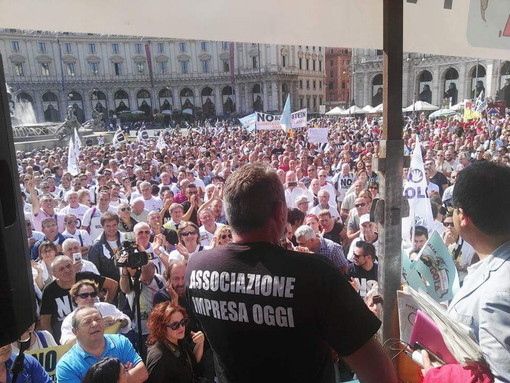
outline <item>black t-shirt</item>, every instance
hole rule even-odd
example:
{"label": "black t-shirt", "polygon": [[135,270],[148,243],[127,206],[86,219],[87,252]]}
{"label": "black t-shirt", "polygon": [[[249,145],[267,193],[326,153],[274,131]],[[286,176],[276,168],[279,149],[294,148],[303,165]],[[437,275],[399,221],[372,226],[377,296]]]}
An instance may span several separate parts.
{"label": "black t-shirt", "polygon": [[343,241],[340,235],[340,234],[343,229],[343,225],[337,221],[338,222],[335,222],[333,227],[331,231],[327,233],[324,233],[324,238],[329,239],[341,245]]}
{"label": "black t-shirt", "polygon": [[174,350],[170,350],[165,344],[159,341],[149,347],[147,357],[147,369],[149,373],[149,377],[146,383],[165,383],[169,382],[178,383],[191,383],[193,380],[193,371],[197,369],[196,361],[193,353],[187,342],[180,340],[179,347]]}
{"label": "black t-shirt", "polygon": [[444,190],[442,186],[442,185],[447,184],[448,186],[448,180],[445,175],[441,172],[438,171],[434,176],[430,178],[430,182],[434,183],[435,184],[439,187],[441,197],[443,194]]}
{"label": "black t-shirt", "polygon": [[[189,221],[194,223],[198,226],[200,226],[198,222],[198,208],[194,208],[191,215],[190,219],[191,220]],[[186,201],[182,203],[184,215],[188,211],[191,206],[191,203],[188,201]]]}
{"label": "black t-shirt", "polygon": [[[178,236],[175,230],[164,228],[163,227],[162,233],[170,244],[175,245],[179,242],[178,237]],[[154,233],[151,232],[150,238],[150,242],[153,242],[155,237]]]}
{"label": "black t-shirt", "polygon": [[368,271],[360,267],[353,263],[351,263],[348,268],[348,276],[356,279],[360,287],[359,293],[361,297],[365,297],[368,292],[377,281],[378,275],[378,264],[374,264],[371,270]]}
{"label": "black t-shirt", "polygon": [[331,346],[342,356],[349,355],[365,344],[376,332],[381,322],[371,313],[338,269],[325,257],[294,252],[266,243],[237,244],[233,243],[194,254],[190,259],[186,273],[187,297],[190,305],[201,324],[215,354],[221,371],[216,370],[222,382],[334,382]]}
{"label": "black t-shirt", "polygon": [[[56,279],[44,288],[42,296],[40,315],[51,315],[51,329],[55,340],[59,341],[61,336],[61,328],[62,322],[66,316],[72,312],[74,308],[71,297],[69,293],[69,289],[62,288],[58,285]],[[98,284],[100,289],[101,289],[105,279],[104,277],[90,272],[77,272],[75,281],[77,282],[81,280],[88,279],[92,280]]]}

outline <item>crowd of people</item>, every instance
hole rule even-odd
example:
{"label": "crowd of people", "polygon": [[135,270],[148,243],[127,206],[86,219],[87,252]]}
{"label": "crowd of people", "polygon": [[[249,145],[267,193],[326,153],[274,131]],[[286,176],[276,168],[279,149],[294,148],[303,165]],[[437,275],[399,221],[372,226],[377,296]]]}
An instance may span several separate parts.
{"label": "crowd of people", "polygon": [[[239,126],[226,126],[162,132],[163,139],[137,140],[135,136],[118,145],[106,144],[82,147],[78,161],[79,174],[71,174],[67,167],[67,147],[16,152],[27,234],[39,319],[32,327],[32,350],[58,344],[74,344],[57,365],[58,382],[93,382],[108,374],[108,381],[141,381],[212,382],[220,375],[232,380],[239,379],[239,366],[232,368],[233,352],[242,340],[261,337],[270,343],[268,336],[257,331],[242,335],[243,305],[218,307],[240,291],[249,295],[249,276],[288,275],[295,265],[284,270],[260,260],[263,266],[230,265],[223,254],[234,255],[230,242],[258,242],[264,239],[257,230],[264,224],[273,231],[270,242],[289,252],[311,253],[329,259],[338,273],[344,275],[354,294],[365,300],[375,319],[362,312],[370,337],[378,327],[375,306],[370,298],[377,294],[378,256],[379,249],[378,228],[369,213],[373,199],[379,197],[380,180],[372,161],[378,154],[382,130],[376,119],[317,119],[314,124],[331,129],[327,144],[308,143],[306,132],[260,131],[249,132]],[[410,153],[418,136],[421,143],[435,226],[453,257],[462,280],[467,276],[467,268],[486,256],[462,237],[451,209],[456,181],[463,169],[482,162],[510,166],[510,117],[464,121],[452,118],[432,121],[423,116],[404,127],[405,150]],[[221,288],[222,294],[185,294],[192,262],[196,271],[206,269],[203,254],[214,255],[225,270],[232,270],[223,282],[236,292]],[[346,381],[363,374],[357,352],[361,350],[380,358],[375,348],[368,351],[362,347],[367,338],[336,338],[337,324],[330,324],[331,347],[349,363],[337,363],[337,380]],[[297,326],[306,308],[285,309],[268,299],[259,320],[271,328]],[[138,250],[148,254],[149,262],[139,267],[118,266],[119,257],[125,253],[126,241],[134,241]],[[221,340],[212,319],[218,316],[235,328],[236,337]],[[418,253],[430,234],[427,228],[416,226],[410,253]],[[276,173],[278,186],[256,169],[244,174],[245,165],[262,164]],[[276,253],[277,249],[250,245],[239,253],[252,251]],[[314,315],[346,315],[317,306]],[[234,200],[231,193],[241,194],[252,187],[249,200]],[[201,284],[213,283],[212,273],[201,275]],[[251,177],[260,176],[266,183],[252,186]],[[317,347],[316,341],[305,337],[300,338],[308,346]],[[244,359],[243,364],[249,370],[256,361]],[[313,265],[317,271],[329,275],[322,265]],[[277,226],[279,221],[286,223],[281,234]],[[322,352],[315,355],[317,364],[326,353]],[[105,334],[105,329],[113,329],[118,334]],[[235,269],[244,270],[242,281]],[[302,280],[313,282],[296,270]],[[329,372],[313,371],[327,378]],[[214,363],[212,349],[220,360]],[[278,202],[280,187],[284,200]],[[338,282],[333,275],[323,278]],[[348,326],[344,317],[340,325]]]}

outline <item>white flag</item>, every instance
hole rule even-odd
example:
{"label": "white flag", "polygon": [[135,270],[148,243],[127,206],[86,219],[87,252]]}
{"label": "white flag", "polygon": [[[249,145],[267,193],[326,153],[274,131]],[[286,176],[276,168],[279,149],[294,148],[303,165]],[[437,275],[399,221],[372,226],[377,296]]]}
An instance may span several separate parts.
{"label": "white flag", "polygon": [[427,192],[428,183],[425,174],[423,161],[420,142],[416,136],[416,142],[412,157],[407,180],[404,182],[404,197],[409,201],[410,213],[408,221],[404,226],[405,219],[402,226],[404,238],[409,238],[411,227],[420,226],[424,226],[430,231],[434,220],[432,213],[430,200]]}
{"label": "white flag", "polygon": [[81,140],[78,133],[76,127],[74,130],[74,143],[77,148],[81,149],[82,145]]}
{"label": "white flag", "polygon": [[71,137],[70,139],[68,153],[68,161],[67,165],[68,171],[73,176],[78,174],[79,172],[78,162],[79,160],[79,149],[73,142],[73,138]]}
{"label": "white flag", "polygon": [[156,146],[159,150],[163,150],[162,149],[167,147],[167,145],[164,138],[165,133],[163,131],[161,132],[160,132],[158,140]]}
{"label": "white flag", "polygon": [[137,135],[137,139],[139,143],[145,143],[146,139],[147,141],[149,137],[147,130],[144,128],[146,127],[141,127],[143,128],[140,128]]}
{"label": "white flag", "polygon": [[120,144],[125,142],[125,137],[120,127],[119,127],[115,133],[114,136],[112,143],[115,148],[117,148],[121,145]]}
{"label": "white flag", "polygon": [[281,117],[279,122],[282,129],[287,132],[291,127],[291,111],[290,98],[290,94],[288,94]]}

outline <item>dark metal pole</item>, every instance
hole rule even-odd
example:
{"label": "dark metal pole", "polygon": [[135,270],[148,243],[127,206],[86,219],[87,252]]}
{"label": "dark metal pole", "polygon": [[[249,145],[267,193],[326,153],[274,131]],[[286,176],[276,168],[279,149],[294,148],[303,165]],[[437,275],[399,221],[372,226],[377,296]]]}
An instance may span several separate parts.
{"label": "dark metal pole", "polygon": [[403,42],[403,0],[384,0],[383,23],[384,27],[383,36],[384,59],[383,78],[383,113],[384,121],[382,138],[376,167],[381,173],[381,182],[382,190],[381,197],[384,202],[383,214],[379,224],[379,236],[382,251],[379,256],[379,283],[384,301],[383,306],[383,318],[382,333],[384,341],[390,338],[399,338],[398,327],[398,319],[396,303],[396,291],[400,288],[401,276],[401,247],[402,235],[401,231],[403,183],[402,179],[403,165],[402,112],[402,74]]}

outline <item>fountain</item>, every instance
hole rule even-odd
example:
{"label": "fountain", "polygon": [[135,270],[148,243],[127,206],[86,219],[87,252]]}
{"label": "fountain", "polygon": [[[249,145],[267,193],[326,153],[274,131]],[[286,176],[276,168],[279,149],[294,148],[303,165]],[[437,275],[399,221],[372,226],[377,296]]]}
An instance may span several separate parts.
{"label": "fountain", "polygon": [[98,113],[93,113],[94,118],[85,122],[83,127],[77,120],[74,114],[74,108],[69,105],[66,118],[64,122],[52,122],[38,123],[35,114],[32,104],[29,100],[21,99],[16,100],[13,96],[12,90],[7,85],[7,90],[9,101],[9,105],[14,142],[17,149],[26,150],[31,150],[42,146],[49,147],[64,146],[68,144],[68,138],[76,128],[80,136],[90,135],[95,131],[102,130],[104,126],[101,120],[102,115],[98,115]]}

